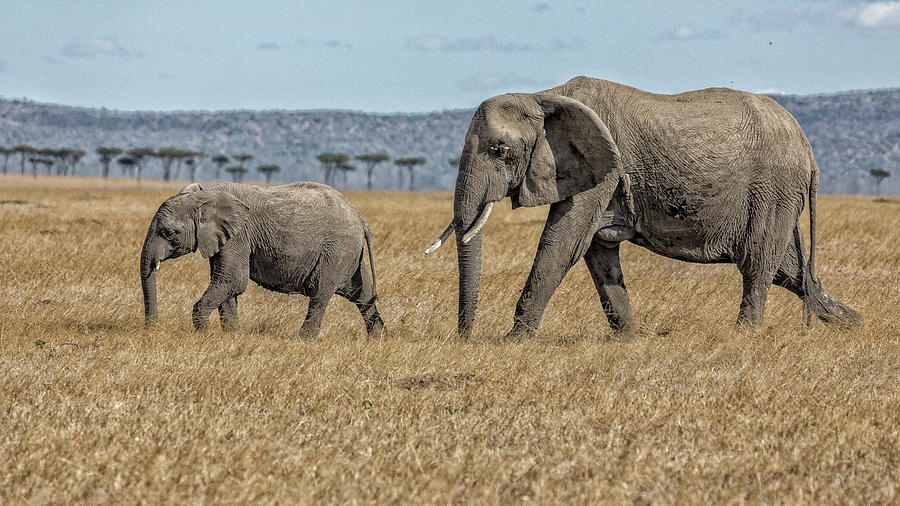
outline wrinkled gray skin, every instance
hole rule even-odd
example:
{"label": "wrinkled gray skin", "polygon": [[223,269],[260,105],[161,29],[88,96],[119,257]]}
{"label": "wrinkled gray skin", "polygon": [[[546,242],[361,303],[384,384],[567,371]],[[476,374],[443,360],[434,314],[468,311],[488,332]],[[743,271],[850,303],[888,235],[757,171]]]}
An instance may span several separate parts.
{"label": "wrinkled gray skin", "polygon": [[[210,285],[193,309],[192,320],[197,329],[206,328],[211,310],[218,309],[223,330],[238,330],[237,297],[246,290],[249,279],[270,290],[283,293],[299,293],[310,297],[307,315],[300,331],[300,338],[317,337],[329,299],[336,293],[356,304],[363,317],[368,335],[375,338],[381,335],[383,323],[375,304],[376,297],[374,267],[368,225],[357,209],[342,195],[331,187],[316,183],[301,182],[281,186],[261,187],[239,184],[220,184],[204,190],[199,184],[191,184],[162,204],[151,221],[141,254],[140,271],[147,323],[152,324],[157,318],[156,272],[160,262],[197,251],[210,260]],[[371,278],[363,258],[364,244],[368,250]]]}
{"label": "wrinkled gray skin", "polygon": [[[861,316],[824,291],[814,272],[815,230],[815,199],[818,171],[809,142],[793,117],[768,97],[719,88],[662,96],[604,80],[578,77],[558,87],[535,94],[507,94],[485,100],[475,112],[465,139],[455,192],[452,227],[456,232],[459,268],[458,331],[465,336],[471,335],[477,303],[481,261],[481,232],[465,244],[462,232],[470,231],[487,204],[510,196],[513,207],[551,205],[531,271],[517,305],[510,339],[532,336],[551,297],[569,269],[584,257],[611,327],[617,330],[630,330],[635,326],[619,260],[619,243],[629,241],[664,256],[691,262],[736,264],[744,280],[738,321],[760,326],[769,289],[774,282],[804,300],[808,323],[814,316],[827,322],[861,323]],[[807,259],[798,219],[808,197],[811,211],[811,251]]]}

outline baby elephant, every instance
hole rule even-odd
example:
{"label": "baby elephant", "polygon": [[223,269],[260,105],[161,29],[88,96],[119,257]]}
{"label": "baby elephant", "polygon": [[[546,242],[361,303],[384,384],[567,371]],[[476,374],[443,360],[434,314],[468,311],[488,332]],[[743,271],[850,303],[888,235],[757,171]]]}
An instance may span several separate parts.
{"label": "baby elephant", "polygon": [[[140,269],[146,320],[151,325],[157,318],[156,272],[162,261],[197,251],[210,260],[210,285],[193,309],[192,320],[197,329],[206,328],[211,310],[218,309],[223,329],[234,330],[238,329],[237,297],[246,290],[249,279],[270,290],[285,293],[299,293],[310,297],[307,315],[300,331],[300,338],[313,338],[317,336],[328,301],[336,293],[355,303],[363,317],[368,336],[381,337],[383,322],[375,305],[376,295],[375,276],[369,226],[361,214],[341,193],[328,186],[307,181],[280,186],[261,187],[239,184],[222,184],[203,189],[199,184],[187,185],[181,192],[162,203],[152,220],[141,252]],[[364,241],[368,251],[371,279],[363,259]]]}

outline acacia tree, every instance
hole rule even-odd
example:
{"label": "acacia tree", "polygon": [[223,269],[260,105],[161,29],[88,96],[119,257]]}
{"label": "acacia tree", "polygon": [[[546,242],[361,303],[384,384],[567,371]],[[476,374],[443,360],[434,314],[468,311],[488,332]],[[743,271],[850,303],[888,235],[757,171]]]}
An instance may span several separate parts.
{"label": "acacia tree", "polygon": [[278,172],[282,169],[278,165],[270,164],[265,165],[261,165],[257,167],[257,170],[265,176],[266,185],[269,185],[271,178],[273,174]]}
{"label": "acacia tree", "polygon": [[96,152],[99,156],[103,169],[102,174],[103,178],[109,178],[109,169],[111,161],[117,156],[121,154],[124,150],[114,147],[101,147],[96,148]]}
{"label": "acacia tree", "polygon": [[36,149],[35,147],[25,144],[13,147],[15,152],[20,154],[20,173],[23,177],[25,173],[25,162],[27,157],[35,155]]}
{"label": "acacia tree", "polygon": [[221,172],[225,165],[230,161],[229,157],[223,154],[219,154],[211,158],[211,161],[216,164],[215,180],[217,180],[220,178]]}
{"label": "acacia tree", "polygon": [[876,191],[877,195],[881,196],[880,186],[881,182],[888,177],[890,177],[891,173],[883,168],[874,168],[870,170],[870,174],[875,178],[876,182]]}
{"label": "acacia tree", "polygon": [[241,182],[243,179],[243,175],[247,172],[246,168],[240,165],[232,166],[225,169],[227,173],[232,174],[233,182]]}
{"label": "acacia tree", "polygon": [[[67,165],[70,156],[73,150],[66,148],[62,148],[54,150],[41,150],[41,154],[50,159],[56,159],[56,175],[65,175],[68,171]],[[47,167],[49,176],[51,167]]]}
{"label": "acacia tree", "polygon": [[370,154],[359,155],[354,158],[366,164],[367,176],[367,190],[372,190],[372,178],[375,167],[379,164],[389,160],[388,154],[380,153],[368,153]]}
{"label": "acacia tree", "polygon": [[163,181],[169,181],[172,177],[172,173],[171,169],[173,164],[176,160],[179,160],[179,170],[180,168],[180,162],[185,157],[186,153],[185,151],[174,147],[161,148],[155,155],[162,161],[163,175]]}
{"label": "acacia tree", "polygon": [[347,189],[348,179],[348,174],[351,172],[356,170],[356,167],[349,163],[346,162],[338,165],[337,169],[340,170],[343,175],[342,182],[342,189],[345,190]]}
{"label": "acacia tree", "polygon": [[[408,158],[400,158],[395,160],[394,163],[398,166],[398,170],[407,169],[409,173],[409,191],[413,191],[414,183],[414,169],[416,165],[424,164],[426,160],[421,157],[412,157]],[[402,188],[402,177],[400,183]]]}
{"label": "acacia tree", "polygon": [[156,156],[156,154],[151,148],[134,148],[125,152],[134,160],[134,167],[136,167],[136,178],[139,184],[142,176],[143,162],[144,158],[148,156]]}
{"label": "acacia tree", "polygon": [[[51,149],[44,151],[43,155],[57,159],[56,160],[56,175],[68,176],[70,163],[72,168],[72,175],[75,175],[75,168],[74,164],[84,156],[84,152],[79,149],[63,148]],[[46,173],[50,174],[50,169],[48,168]],[[77,153],[81,151],[80,155]]]}
{"label": "acacia tree", "polygon": [[[52,158],[44,157],[34,157],[31,161],[35,164],[43,164],[49,175],[51,174],[53,165],[54,165],[54,161]],[[34,174],[36,178],[37,172],[35,168],[35,172]]]}
{"label": "acacia tree", "polygon": [[129,175],[133,173],[134,169],[137,164],[134,158],[126,155],[118,158],[117,161],[121,168],[123,176],[127,171]]}
{"label": "acacia tree", "polygon": [[187,167],[190,174],[190,178],[191,182],[195,182],[196,172],[200,165],[201,160],[209,156],[207,153],[192,151],[188,151],[185,156],[184,162]]}
{"label": "acacia tree", "polygon": [[[33,176],[36,177],[38,172],[37,165],[43,165],[47,170],[49,175],[51,174],[53,163],[51,157],[55,156],[56,152],[55,150],[47,148],[36,149],[34,154],[30,159],[33,171]],[[50,163],[46,163],[48,160]]]}
{"label": "acacia tree", "polygon": [[68,154],[65,160],[66,166],[66,174],[68,174],[68,170],[70,167],[72,172],[71,175],[74,176],[75,174],[76,166],[86,153],[84,150],[78,149],[68,149]]}
{"label": "acacia tree", "polygon": [[254,158],[253,155],[246,153],[241,153],[232,155],[232,159],[236,161],[239,165],[245,169],[242,174],[242,175],[250,170],[246,168],[246,163]]}
{"label": "acacia tree", "polygon": [[5,174],[7,173],[8,161],[9,157],[13,154],[13,150],[0,146],[0,154],[4,155],[3,173]]}
{"label": "acacia tree", "polygon": [[329,152],[324,152],[317,156],[318,161],[322,164],[324,171],[325,185],[331,185],[333,173],[342,165],[347,163],[349,160],[349,156],[343,153]]}

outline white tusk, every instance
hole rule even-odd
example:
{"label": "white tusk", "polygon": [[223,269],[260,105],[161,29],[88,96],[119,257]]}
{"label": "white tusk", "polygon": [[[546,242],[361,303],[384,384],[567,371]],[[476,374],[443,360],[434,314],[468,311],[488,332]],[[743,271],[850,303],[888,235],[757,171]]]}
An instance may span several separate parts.
{"label": "white tusk", "polygon": [[454,228],[452,221],[451,222],[437,240],[433,243],[425,250],[425,254],[427,255],[435,251],[449,236],[453,232]]}
{"label": "white tusk", "polygon": [[156,262],[154,269],[154,271],[158,271],[160,266],[160,262]]}
{"label": "white tusk", "polygon": [[463,244],[467,244],[481,231],[493,209],[494,202],[488,202],[483,209],[475,223],[463,237],[462,242]]}

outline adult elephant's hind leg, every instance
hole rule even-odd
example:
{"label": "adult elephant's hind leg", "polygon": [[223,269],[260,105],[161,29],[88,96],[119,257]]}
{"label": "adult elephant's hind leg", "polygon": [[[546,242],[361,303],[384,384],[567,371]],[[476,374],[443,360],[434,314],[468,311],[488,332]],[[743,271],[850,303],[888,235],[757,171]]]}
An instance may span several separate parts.
{"label": "adult elephant's hind leg", "polygon": [[634,323],[632,311],[621,268],[619,254],[619,244],[612,247],[605,247],[599,240],[595,238],[585,254],[584,259],[600,297],[603,308],[611,328],[616,331],[628,332],[634,329]]}
{"label": "adult elephant's hind leg", "polygon": [[812,325],[817,319],[829,323],[836,323],[846,326],[853,326],[861,324],[863,320],[862,316],[825,291],[820,282],[809,270],[805,248],[799,227],[795,227],[793,233],[793,239],[786,250],[774,279],[774,283],[787,289],[798,296],[803,302],[806,325]]}
{"label": "adult elephant's hind leg", "polygon": [[762,326],[768,293],[790,242],[792,229],[796,227],[796,216],[799,212],[793,213],[785,208],[773,207],[767,213],[765,209],[757,210],[757,215],[752,223],[746,240],[748,244],[745,256],[737,265],[743,279],[743,290],[738,319],[738,325]]}

